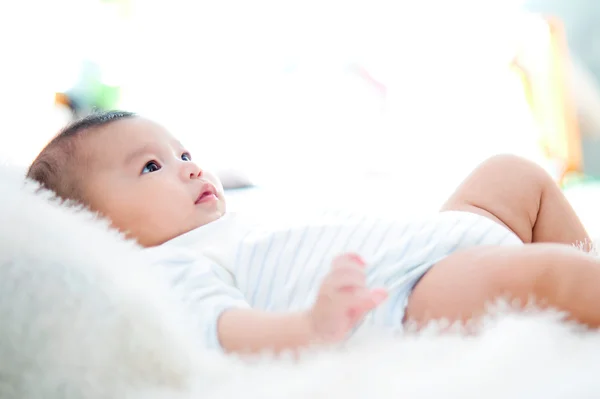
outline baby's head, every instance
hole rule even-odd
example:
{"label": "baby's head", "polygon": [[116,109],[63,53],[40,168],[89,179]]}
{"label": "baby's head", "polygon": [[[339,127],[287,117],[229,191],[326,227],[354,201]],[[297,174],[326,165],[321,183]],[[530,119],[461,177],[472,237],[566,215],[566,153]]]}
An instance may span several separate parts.
{"label": "baby's head", "polygon": [[198,227],[218,219],[225,213],[225,202],[222,185],[217,177],[199,168],[192,160],[190,153],[162,126],[129,112],[111,111],[94,114],[71,124],[61,131],[41,152],[30,167],[27,176],[64,199],[76,201],[107,217],[114,226],[144,246],[155,246]]}

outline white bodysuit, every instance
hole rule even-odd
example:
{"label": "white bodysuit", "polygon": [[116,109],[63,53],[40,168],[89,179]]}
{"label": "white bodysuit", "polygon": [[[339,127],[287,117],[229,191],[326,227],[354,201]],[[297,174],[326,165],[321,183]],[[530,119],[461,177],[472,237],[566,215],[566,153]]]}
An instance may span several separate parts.
{"label": "white bodysuit", "polygon": [[167,270],[175,287],[182,292],[195,323],[202,331],[209,348],[220,349],[216,328],[217,319],[225,309],[249,307],[267,311],[293,311],[307,309],[313,304],[322,280],[330,269],[332,258],[344,252],[353,252],[362,256],[368,265],[367,274],[368,284],[373,287],[383,287],[389,289],[389,298],[365,318],[360,328],[374,327],[400,330],[408,298],[415,284],[434,264],[455,251],[480,245],[522,245],[521,241],[512,231],[485,217],[467,212],[449,211],[436,214],[429,218],[410,221],[389,220],[357,216],[321,215],[296,227],[263,231],[239,223],[235,215],[229,215],[176,238],[159,247],[146,250],[153,263]]}

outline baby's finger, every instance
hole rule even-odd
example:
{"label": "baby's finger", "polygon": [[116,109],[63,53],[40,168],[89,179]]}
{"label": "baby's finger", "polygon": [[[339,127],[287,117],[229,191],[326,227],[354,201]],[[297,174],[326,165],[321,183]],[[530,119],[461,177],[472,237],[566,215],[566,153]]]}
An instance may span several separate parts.
{"label": "baby's finger", "polygon": [[358,288],[362,288],[366,286],[366,276],[363,270],[361,270],[354,268],[341,268],[335,270],[331,272],[328,278],[331,287],[337,290],[346,291]]}
{"label": "baby's finger", "polygon": [[339,255],[334,258],[332,262],[332,269],[336,269],[342,267],[356,267],[361,269],[365,268],[366,264],[362,258],[359,255],[351,253],[344,253],[346,254]]}
{"label": "baby's finger", "polygon": [[334,305],[340,311],[351,313],[362,312],[363,305],[364,301],[368,299],[370,295],[369,291],[365,288],[358,288],[351,292],[347,291],[338,291],[329,296],[329,297]]}
{"label": "baby's finger", "polygon": [[359,295],[355,297],[352,305],[351,306],[351,313],[356,316],[359,317],[372,310],[381,304],[388,296],[388,292],[384,289],[379,288],[368,291],[366,290]]}
{"label": "baby's finger", "polygon": [[383,302],[388,298],[388,291],[384,288],[375,288],[370,291],[371,300],[373,301],[375,307],[382,303]]}

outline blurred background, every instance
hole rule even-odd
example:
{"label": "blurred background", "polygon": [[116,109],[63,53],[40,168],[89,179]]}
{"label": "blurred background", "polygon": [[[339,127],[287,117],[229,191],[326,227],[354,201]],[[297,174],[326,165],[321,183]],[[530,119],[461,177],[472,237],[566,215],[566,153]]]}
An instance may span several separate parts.
{"label": "blurred background", "polygon": [[127,109],[164,123],[190,149],[199,163],[218,172],[230,190],[232,208],[297,209],[316,205],[402,214],[433,210],[476,164],[493,154],[510,152],[530,158],[546,168],[564,186],[584,213],[593,214],[594,195],[588,194],[600,172],[600,27],[600,5],[591,0],[504,0],[452,1],[432,0],[280,1],[132,0],[9,0],[0,3],[1,86],[0,160],[24,168],[63,125],[96,109]]}

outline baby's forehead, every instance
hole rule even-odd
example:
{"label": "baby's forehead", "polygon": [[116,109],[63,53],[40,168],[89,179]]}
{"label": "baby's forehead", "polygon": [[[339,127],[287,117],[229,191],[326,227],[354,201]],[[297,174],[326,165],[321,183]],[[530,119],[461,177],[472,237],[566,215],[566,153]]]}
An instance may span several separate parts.
{"label": "baby's forehead", "polygon": [[89,140],[83,140],[82,145],[86,152],[93,157],[99,156],[104,159],[109,158],[113,159],[120,158],[124,161],[134,156],[144,152],[159,152],[168,149],[177,148],[181,147],[181,143],[169,132],[162,126],[154,122],[140,118],[121,120],[105,126],[99,127],[95,133],[89,136]]}

